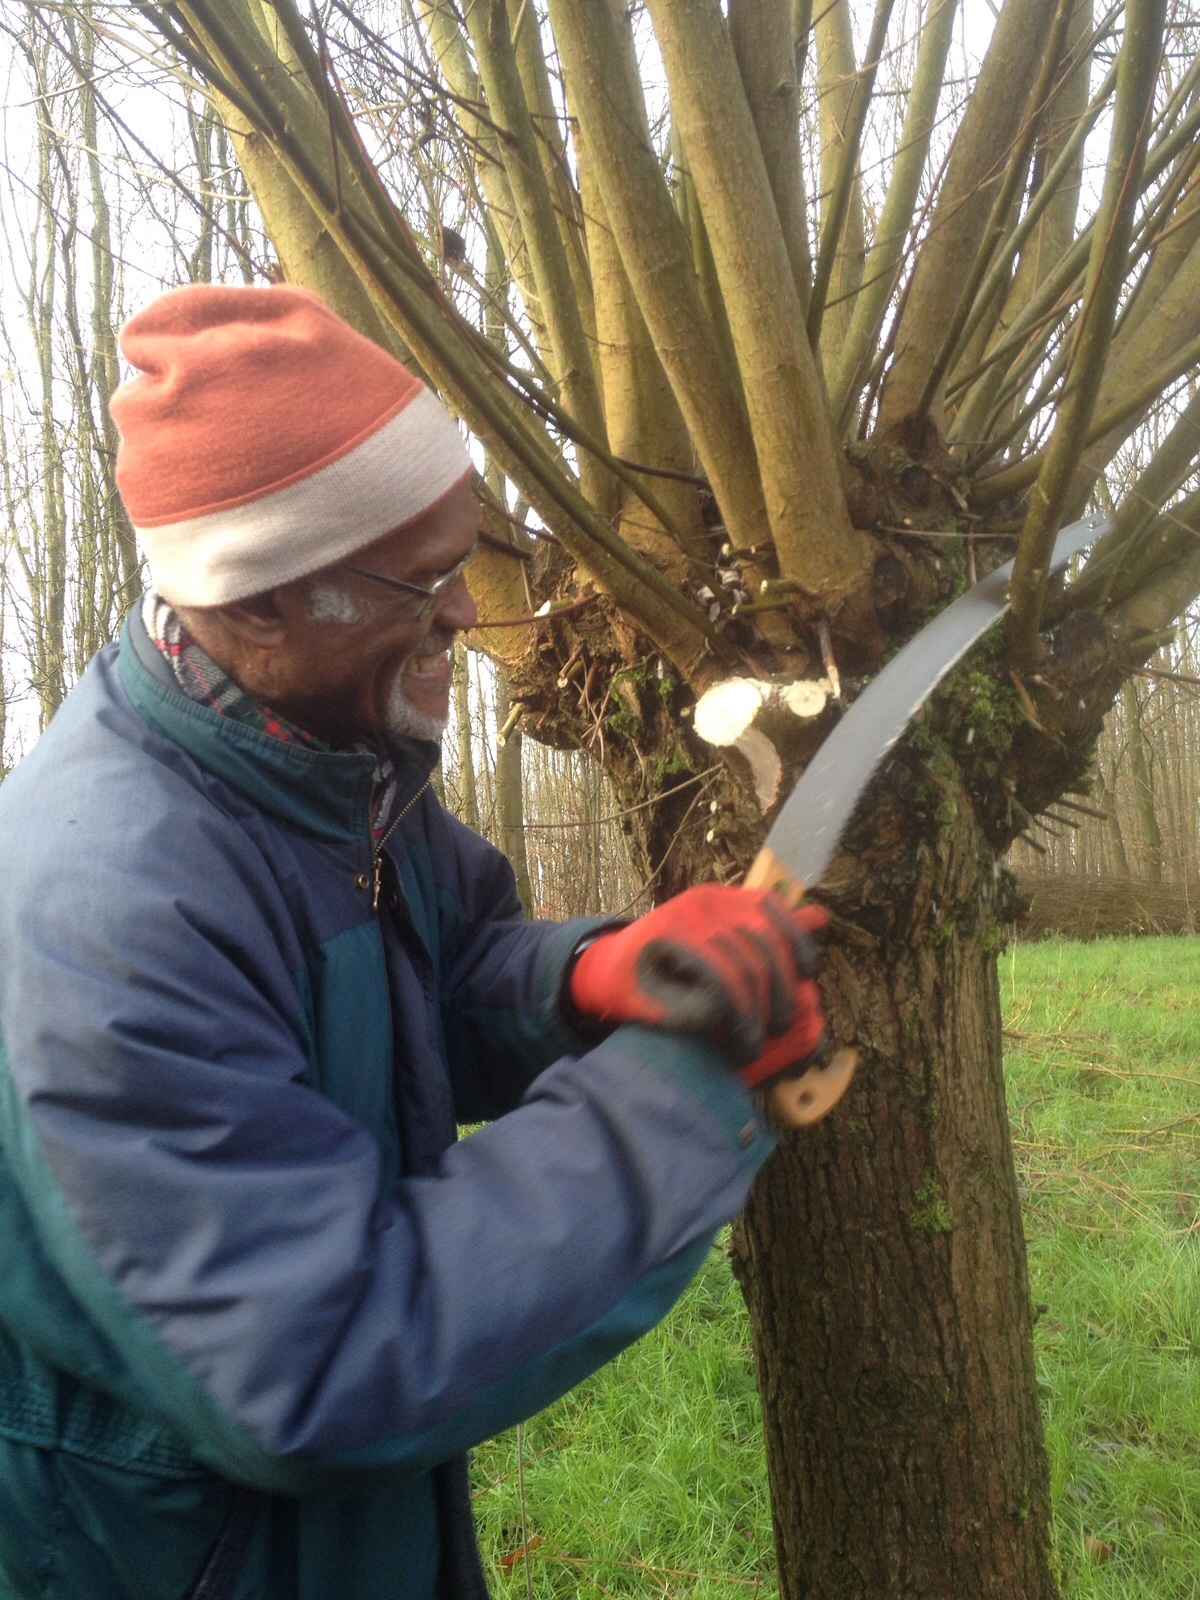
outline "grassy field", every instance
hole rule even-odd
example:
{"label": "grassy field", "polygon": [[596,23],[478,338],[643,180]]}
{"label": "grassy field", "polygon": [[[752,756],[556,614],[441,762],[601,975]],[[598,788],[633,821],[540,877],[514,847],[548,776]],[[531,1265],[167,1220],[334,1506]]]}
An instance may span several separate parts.
{"label": "grassy field", "polygon": [[[1065,1600],[1200,1600],[1200,939],[1178,938],[1025,945],[1002,958],[1010,1109],[1025,1200],[1034,1300],[1043,1305],[1036,1334]],[[776,1593],[769,1518],[744,1313],[723,1252],[717,1250],[668,1323],[561,1404],[477,1452],[475,1506],[493,1590],[498,1597],[655,1596],[704,1600]]]}
{"label": "grassy field", "polygon": [[1125,1600],[1195,1600],[1200,1588],[1200,940],[1181,938],[1029,945],[1004,958],[1011,1115],[1023,1182],[1034,1297],[1048,1307],[1037,1325],[1037,1347],[1052,1468],[1059,1548],[1068,1596]]}

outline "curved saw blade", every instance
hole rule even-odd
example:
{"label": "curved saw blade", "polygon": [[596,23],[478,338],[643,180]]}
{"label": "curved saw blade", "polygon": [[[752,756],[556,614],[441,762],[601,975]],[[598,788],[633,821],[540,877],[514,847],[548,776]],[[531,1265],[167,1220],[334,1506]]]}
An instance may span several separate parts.
{"label": "curved saw blade", "polygon": [[[774,823],[746,884],[771,881],[780,866],[798,884],[811,888],[820,881],[836,849],[838,841],[875,769],[932,691],[964,654],[1008,610],[1008,583],[1014,563],[1007,562],[964,593],[914,636],[874,679],[819,748]],[[1073,523],[1059,533],[1050,559],[1053,573],[1109,530],[1109,519],[1098,516]]]}

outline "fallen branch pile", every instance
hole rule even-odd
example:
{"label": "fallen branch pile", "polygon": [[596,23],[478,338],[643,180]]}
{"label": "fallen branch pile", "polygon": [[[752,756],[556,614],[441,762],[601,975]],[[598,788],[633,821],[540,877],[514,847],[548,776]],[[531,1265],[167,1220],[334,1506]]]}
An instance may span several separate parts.
{"label": "fallen branch pile", "polygon": [[1105,936],[1196,933],[1200,916],[1200,885],[1156,884],[1125,878],[1029,873],[1019,876],[1021,914],[1011,934],[1022,943],[1054,935],[1086,941]]}

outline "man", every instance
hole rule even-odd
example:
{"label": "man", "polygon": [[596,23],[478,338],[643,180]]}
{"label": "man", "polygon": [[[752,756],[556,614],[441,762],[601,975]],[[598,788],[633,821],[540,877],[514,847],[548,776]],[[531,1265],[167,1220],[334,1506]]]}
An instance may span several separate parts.
{"label": "man", "polygon": [[[765,895],[702,887],[631,925],[525,923],[505,858],[442,810],[428,784],[447,714],[451,643],[476,617],[463,574],[478,535],[467,453],[449,416],[410,374],[302,290],[194,287],[167,294],[126,326],[122,348],[136,375],[114,396],[120,490],[149,560],[154,586],[0,794],[0,1591],[76,1599],[467,1600],[485,1593],[471,1530],[464,1450],[554,1399],[662,1317],[742,1199],[771,1143],[732,1064],[804,1056],[821,1033],[805,927]],[[696,1001],[719,1024],[709,1040],[676,1031]],[[456,1122],[491,1122],[458,1144]]]}

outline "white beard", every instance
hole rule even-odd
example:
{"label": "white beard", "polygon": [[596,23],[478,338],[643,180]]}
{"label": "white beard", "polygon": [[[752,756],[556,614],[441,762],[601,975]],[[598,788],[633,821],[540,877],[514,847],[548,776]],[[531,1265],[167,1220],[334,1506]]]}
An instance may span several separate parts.
{"label": "white beard", "polygon": [[410,704],[404,693],[402,675],[398,675],[390,692],[384,714],[385,726],[390,733],[403,736],[440,743],[448,723],[448,718],[434,718],[418,711]]}
{"label": "white beard", "polygon": [[[435,718],[418,711],[409,703],[404,691],[403,670],[396,677],[390,689],[384,715],[385,725],[390,733],[440,743],[448,722],[448,717]],[[454,632],[440,629],[431,632],[423,643],[421,654],[439,654],[453,648]]]}

